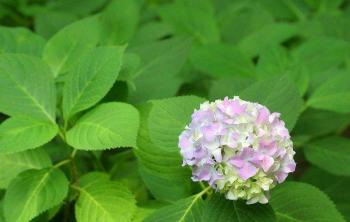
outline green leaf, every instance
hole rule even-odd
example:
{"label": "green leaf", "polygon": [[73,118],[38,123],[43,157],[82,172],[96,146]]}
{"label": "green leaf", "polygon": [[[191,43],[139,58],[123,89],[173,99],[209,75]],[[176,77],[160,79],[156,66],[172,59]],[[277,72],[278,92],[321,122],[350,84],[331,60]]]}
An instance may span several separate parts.
{"label": "green leaf", "polygon": [[344,114],[323,110],[314,109],[310,108],[305,110],[300,116],[296,125],[293,131],[296,135],[303,135],[316,136],[325,135],[334,132],[340,131],[344,129],[349,125],[350,121],[350,115]]}
{"label": "green leaf", "polygon": [[222,78],[213,81],[211,87],[209,91],[209,98],[212,100],[218,99],[222,99],[227,96],[232,97],[239,94],[240,92],[244,90],[252,84],[253,84],[255,79],[253,78],[232,77],[230,78]]}
{"label": "green leaf", "polygon": [[287,182],[283,184],[276,187],[272,192],[270,203],[275,211],[277,217],[277,221],[284,222],[314,222],[318,221],[331,222],[345,222],[340,213],[338,212],[333,203],[325,194],[315,187],[307,184],[295,182]]}
{"label": "green leaf", "polygon": [[129,50],[130,53],[134,53],[139,55],[141,59],[141,64],[135,73],[132,75],[134,78],[133,82],[135,86],[135,90],[130,92],[130,100],[134,102],[143,102],[152,99],[164,98],[174,96],[178,89],[182,81],[176,76],[187,59],[188,54],[192,43],[191,39],[179,37],[147,44],[139,46]]}
{"label": "green leaf", "polygon": [[131,38],[136,30],[139,20],[139,6],[135,0],[116,0],[111,2],[104,11],[100,14],[100,19],[102,27],[102,31],[104,36],[104,43],[109,44],[124,44],[128,42]]}
{"label": "green leaf", "polygon": [[285,122],[287,128],[291,131],[295,124],[300,112],[302,104],[302,100],[297,89],[291,80],[286,76],[277,76],[279,77],[265,79],[257,82],[246,89],[239,94],[243,99],[253,102],[257,102],[263,105],[268,107],[272,112],[277,112],[281,113],[281,117]]}
{"label": "green leaf", "polygon": [[97,221],[114,222],[126,222],[131,221],[131,219],[136,210],[136,202],[133,196],[129,190],[125,187],[119,183],[115,182],[105,181],[99,181],[92,183],[88,184],[81,187],[75,187],[80,193],[79,199],[76,203],[75,208],[75,215],[78,222],[93,222]]}
{"label": "green leaf", "polygon": [[260,55],[256,70],[257,70],[257,77],[261,79],[265,79],[273,76],[284,75],[288,75],[294,82],[299,89],[300,95],[304,95],[308,89],[309,81],[309,76],[306,68],[299,63],[301,62],[295,61],[290,56],[285,48],[278,46],[276,47],[271,47],[267,50],[262,51]]}
{"label": "green leaf", "polygon": [[75,114],[91,107],[104,97],[113,85],[117,78],[121,67],[124,47],[99,47],[82,56],[81,59],[70,72],[63,89],[63,115],[66,121]]}
{"label": "green leaf", "polygon": [[137,156],[141,175],[146,185],[154,196],[158,199],[163,200],[172,201],[187,197],[192,193],[193,183],[190,178],[191,174],[190,169],[181,166],[182,161],[177,144],[178,136],[190,119],[191,114],[196,107],[205,100],[201,98],[190,96],[178,97],[169,99],[153,101],[145,105],[140,108],[141,116],[141,124],[138,137],[137,144],[138,149],[134,150]]}
{"label": "green leaf", "polygon": [[133,37],[129,43],[130,47],[134,47],[136,45],[140,45],[148,43],[157,41],[167,36],[171,36],[173,33],[171,26],[162,22],[156,21],[152,21],[144,24],[141,24],[139,29],[138,29]]}
{"label": "green leaf", "polygon": [[269,25],[265,26],[261,29],[247,36],[240,41],[237,47],[248,56],[253,57],[259,54],[265,50],[269,50],[269,48],[273,46],[277,46],[281,43],[287,40],[296,35],[297,31],[297,26],[287,23],[276,23]]}
{"label": "green leaf", "polygon": [[76,22],[67,26],[54,35],[47,43],[44,50],[43,57],[45,61],[49,64],[52,70],[55,78],[60,74],[67,73],[80,58],[82,54],[84,54],[97,45],[99,38],[99,32],[98,23],[96,17],[91,17]]}
{"label": "green leaf", "polygon": [[[345,177],[335,176],[315,167],[311,167],[306,170],[301,177],[301,181],[309,183],[316,186],[327,194],[335,203],[337,208],[343,215],[348,222],[350,219],[350,213],[349,215],[350,207],[349,201],[350,197],[350,193],[348,191],[350,184],[350,177]],[[334,183],[330,183],[331,180]]]}
{"label": "green leaf", "polygon": [[139,124],[139,115],[137,110],[129,104],[114,102],[99,105],[87,113],[77,121],[73,128],[68,131],[66,135],[68,144],[77,149],[92,150],[98,150],[119,147],[136,147],[136,137]]}
{"label": "green leaf", "polygon": [[41,37],[24,28],[16,28],[0,27],[0,43],[1,41],[0,49],[0,53],[20,53],[27,54],[40,57],[42,53],[45,44],[45,40]]}
{"label": "green leaf", "polygon": [[0,189],[6,189],[11,180],[15,178],[18,174],[26,170],[31,169],[39,169],[51,166],[51,161],[49,155],[42,149],[37,149],[33,150],[30,150],[22,152],[11,154],[0,154],[0,169],[1,173],[0,178]]}
{"label": "green leaf", "polygon": [[0,56],[0,111],[11,116],[19,116],[26,115],[38,119],[49,120],[55,124],[56,98],[54,80],[49,68],[44,62],[37,58],[18,54],[4,54]]}
{"label": "green leaf", "polygon": [[51,37],[64,27],[73,22],[77,20],[78,18],[77,16],[67,12],[51,11],[46,11],[39,13],[35,13],[34,22],[34,28],[36,32],[47,39],[51,38]]}
{"label": "green leaf", "polygon": [[[260,7],[256,5],[252,5],[252,1],[249,2],[245,1],[230,1],[223,7],[222,11],[219,15],[218,22],[220,27],[222,38],[225,42],[228,42],[236,45],[243,39],[257,32],[261,29],[267,25],[273,24],[274,20],[270,13]],[[217,2],[222,3],[222,0]]]}
{"label": "green leaf", "polygon": [[210,0],[176,0],[175,3],[165,5],[160,8],[160,14],[163,21],[169,24],[173,27],[175,31],[181,34],[187,34],[193,37],[198,41],[202,43],[215,42],[219,42],[219,34],[214,15],[213,7]]}
{"label": "green leaf", "polygon": [[45,211],[61,203],[68,193],[68,181],[63,172],[58,169],[52,168],[47,168],[40,170],[28,170],[21,173],[13,180],[8,187],[6,194],[5,193],[4,206],[5,217],[8,221],[15,222],[26,222]]}
{"label": "green leaf", "polygon": [[236,76],[254,76],[255,72],[254,66],[251,60],[242,53],[239,49],[232,45],[222,44],[205,44],[207,45],[200,46],[193,49],[191,56],[191,61],[195,68],[205,73],[217,78],[221,77]]}
{"label": "green leaf", "polygon": [[49,1],[46,6],[49,9],[54,11],[71,13],[77,15],[86,15],[91,13],[103,7],[107,0],[85,0],[84,3],[83,8],[80,0],[61,0],[59,1]]}
{"label": "green leaf", "polygon": [[203,191],[195,195],[178,201],[173,204],[159,209],[155,211],[148,217],[143,222],[151,222],[155,221],[160,222],[173,222],[196,221],[201,221],[201,215],[202,217],[204,202],[203,204],[202,196],[204,193]]}
{"label": "green leaf", "polygon": [[350,140],[344,138],[338,137],[330,137],[322,139],[309,143],[304,150],[306,157],[311,163],[328,172],[337,175],[345,175],[350,176],[350,168],[349,164],[350,158]]}
{"label": "green leaf", "polygon": [[181,97],[176,97],[168,99],[158,100],[152,101],[153,107],[149,114],[148,119],[148,126],[150,138],[153,143],[158,146],[162,149],[166,151],[172,151],[179,152],[178,143],[178,137],[185,127],[190,121],[194,109],[199,108],[200,103],[204,102],[204,99],[194,96],[185,96]]}
{"label": "green leaf", "polygon": [[317,77],[318,73],[325,70],[340,65],[348,57],[349,53],[349,49],[350,45],[346,42],[342,40],[334,38],[326,37],[315,37],[317,38],[312,38],[307,41],[293,51],[293,56],[305,66],[309,70],[312,79]]}
{"label": "green leaf", "polygon": [[227,221],[236,222],[252,222],[250,221],[259,222],[272,222],[276,221],[275,215],[272,209],[269,205],[256,204],[252,205],[248,205],[242,201],[236,201],[228,200],[221,194],[214,194],[206,200],[206,205],[203,211],[202,220],[204,221],[227,222]]}
{"label": "green leaf", "polygon": [[26,150],[35,148],[40,146],[50,141],[58,132],[58,126],[50,122],[37,120],[35,119],[24,117],[11,117],[0,124],[0,153],[12,153]]}
{"label": "green leaf", "polygon": [[349,73],[345,73],[342,75],[338,75],[333,78],[331,78],[318,87],[312,94],[306,104],[311,107],[328,110],[336,112],[345,113],[350,113],[350,77]]}

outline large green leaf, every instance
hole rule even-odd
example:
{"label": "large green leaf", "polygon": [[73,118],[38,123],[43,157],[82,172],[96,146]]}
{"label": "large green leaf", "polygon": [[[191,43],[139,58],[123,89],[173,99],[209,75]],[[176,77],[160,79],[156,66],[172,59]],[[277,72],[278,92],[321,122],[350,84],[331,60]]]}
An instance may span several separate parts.
{"label": "large green leaf", "polygon": [[324,37],[319,37],[315,38],[312,38],[304,43],[293,51],[293,56],[297,58],[301,63],[305,65],[308,69],[310,71],[311,79],[317,78],[318,73],[327,69],[340,65],[349,55],[349,51],[350,45],[346,42],[342,40],[334,38]]}
{"label": "large green leaf", "polygon": [[6,189],[11,180],[16,177],[20,173],[29,169],[39,169],[51,166],[51,161],[49,155],[42,149],[36,149],[34,150],[30,150],[22,152],[11,154],[4,154],[0,155],[0,172],[1,170],[0,179],[0,189]]}
{"label": "large green leaf", "polygon": [[239,77],[235,77],[225,78],[221,78],[212,82],[211,87],[209,91],[209,96],[210,100],[221,99],[222,99],[227,96],[232,97],[239,94],[240,92],[244,90],[252,84],[256,80],[253,78]]}
{"label": "large green leaf", "polygon": [[37,58],[18,54],[4,54],[0,56],[0,111],[8,115],[26,115],[34,118],[48,120],[54,123],[55,121],[56,102],[55,88],[53,76],[48,66],[44,62]]}
{"label": "large green leaf", "polygon": [[232,45],[224,44],[205,44],[207,45],[200,46],[193,49],[191,56],[191,60],[195,68],[216,78],[222,77],[235,76],[254,76],[255,72],[254,66],[251,60],[242,53],[239,49]]}
{"label": "large green leaf", "polygon": [[277,221],[282,222],[317,222],[321,221],[326,222],[345,222],[345,221],[335,207],[335,206],[328,196],[315,187],[307,184],[296,182],[287,182],[282,185],[277,186],[272,192],[271,198],[270,202],[275,212],[277,217]]}
{"label": "large green leaf", "polygon": [[350,140],[344,138],[338,137],[330,137],[314,141],[308,144],[304,150],[306,157],[309,161],[317,166],[322,169],[333,174],[338,175],[343,175],[350,176],[350,168],[349,164],[350,158]]}
{"label": "large green leaf", "polygon": [[42,121],[30,118],[24,117],[11,117],[4,121],[0,126],[0,153],[12,153],[26,150],[35,148],[40,146],[48,142],[58,133],[58,129],[57,125],[47,121]]}
{"label": "large green leaf", "polygon": [[256,204],[252,205],[248,205],[242,201],[234,201],[225,199],[224,195],[214,194],[206,200],[206,206],[203,211],[202,220],[203,221],[228,222],[226,221],[235,222],[272,222],[276,221],[275,215],[272,209],[269,205]]}
{"label": "large green leaf", "polygon": [[178,137],[185,127],[190,121],[192,112],[197,108],[199,108],[199,104],[205,100],[199,97],[191,96],[184,96],[182,97],[176,97],[168,99],[158,100],[152,101],[153,107],[149,114],[148,120],[148,128],[151,141],[161,149],[168,151],[179,152],[178,143]]}
{"label": "large green leaf", "polygon": [[[315,167],[311,167],[306,170],[300,179],[304,182],[306,182],[318,187],[328,195],[334,201],[336,205],[338,210],[343,214],[347,221],[350,221],[350,203],[349,205],[350,194],[348,191],[350,184],[350,177],[338,176],[333,175],[326,172],[320,169]],[[331,184],[330,181],[334,181]]]}
{"label": "large green leaf", "polygon": [[269,50],[270,47],[276,46],[294,36],[297,32],[296,26],[288,23],[276,23],[269,25],[265,26],[259,30],[247,36],[240,41],[238,47],[246,54],[251,57],[255,56],[259,54],[265,50]]}
{"label": "large green leaf", "polygon": [[350,121],[350,115],[323,110],[314,109],[306,109],[300,116],[296,125],[293,132],[297,135],[318,136],[340,131],[344,129],[349,125]]}
{"label": "large green leaf", "polygon": [[[222,7],[222,11],[219,15],[218,23],[219,23],[222,39],[227,42],[237,45],[241,40],[256,33],[264,27],[268,25],[273,24],[274,20],[270,13],[262,8],[255,5],[251,5],[252,1],[228,1],[227,5]],[[220,1],[216,1],[221,4],[224,1]]]}
{"label": "large green leaf", "polygon": [[197,40],[202,43],[215,42],[219,42],[219,34],[214,16],[213,6],[211,5],[211,1],[207,0],[176,0],[175,3],[165,5],[160,8],[160,14],[163,21],[171,25],[178,33],[185,34],[192,36]]}
{"label": "large green leaf", "polygon": [[62,0],[58,1],[48,1],[46,7],[51,10],[61,12],[67,12],[73,14],[83,16],[81,15],[86,15],[99,9],[104,6],[105,3],[106,5],[107,0],[85,0],[82,8],[82,2],[79,0]]}
{"label": "large green leaf", "polygon": [[[79,198],[75,206],[75,215],[78,222],[93,222],[97,221],[114,222],[126,222],[130,221],[134,214],[136,209],[136,202],[133,195],[126,187],[119,183],[105,180],[107,181],[98,181],[87,183],[81,187],[75,187],[80,193]],[[99,180],[97,176],[96,180]]]}
{"label": "large green leaf", "polygon": [[178,89],[182,81],[176,76],[187,59],[188,54],[191,47],[191,39],[179,37],[147,44],[145,44],[131,49],[128,51],[139,55],[141,59],[141,64],[134,74],[131,76],[134,77],[133,83],[136,89],[130,92],[130,100],[137,102],[143,102],[149,99],[156,99],[174,96]]}
{"label": "large green leaf", "polygon": [[103,39],[104,43],[109,44],[124,44],[128,42],[133,35],[137,27],[139,20],[139,6],[136,0],[116,0],[111,2],[107,7],[101,14],[100,19],[102,27],[102,31]]}
{"label": "large green leaf", "polygon": [[329,80],[325,82],[316,89],[310,97],[306,105],[316,108],[328,110],[343,113],[350,113],[350,77],[349,73],[343,73],[345,74],[335,76],[334,78],[330,78]]}
{"label": "large green leaf", "polygon": [[77,121],[73,128],[68,131],[66,135],[68,144],[77,149],[94,150],[106,149],[118,147],[136,147],[136,137],[139,125],[139,115],[137,110],[129,104],[114,102],[99,105],[87,113]]}
{"label": "large green leaf", "polygon": [[172,201],[184,198],[191,194],[193,183],[190,178],[191,174],[190,169],[181,166],[182,161],[177,144],[178,136],[190,119],[191,114],[196,107],[205,100],[196,97],[177,97],[172,99],[160,100],[151,102],[141,108],[141,124],[137,141],[139,149],[135,149],[139,163],[140,171],[142,177],[146,185],[157,199]]}
{"label": "large green leaf", "polygon": [[202,221],[201,217],[203,213],[203,208],[204,204],[202,199],[203,191],[195,195],[178,201],[173,204],[159,209],[155,211],[148,217],[143,221],[148,222],[155,222],[153,221],[162,222],[177,222],[194,221],[192,222],[198,221]]}
{"label": "large green leaf", "polygon": [[0,27],[0,53],[19,53],[28,54],[41,57],[42,52],[45,45],[45,40],[40,36],[35,34],[24,28],[16,28]]}
{"label": "large green leaf", "polygon": [[47,210],[61,203],[68,193],[68,182],[63,172],[55,168],[48,168],[40,170],[28,170],[19,174],[10,184],[5,195],[4,206],[5,217],[7,221],[16,222],[25,222],[29,221],[46,210]]}
{"label": "large green leaf", "polygon": [[47,43],[44,50],[43,57],[45,61],[49,64],[53,72],[55,77],[70,70],[76,62],[80,59],[81,55],[85,53],[94,47],[95,47],[99,40],[98,23],[96,17],[84,19],[67,26],[54,35]]}
{"label": "large green leaf", "polygon": [[289,55],[287,50],[282,47],[278,46],[276,47],[270,47],[267,49],[262,51],[260,54],[256,70],[258,78],[263,79],[268,78],[272,76],[285,75],[289,76],[294,82],[299,89],[300,95],[304,95],[308,88],[309,80],[309,76],[306,68],[300,62],[296,61]]}
{"label": "large green leaf", "polygon": [[34,28],[36,32],[47,39],[51,38],[51,37],[64,27],[73,22],[77,20],[79,18],[75,15],[67,12],[55,11],[44,11],[40,13],[35,13],[34,22]]}
{"label": "large green leaf", "polygon": [[122,47],[101,47],[93,50],[81,58],[81,59],[70,72],[63,89],[63,114],[66,121],[75,114],[89,108],[94,105],[106,95],[113,85],[117,78],[121,67],[124,48]]}
{"label": "large green leaf", "polygon": [[254,102],[257,102],[268,107],[272,112],[278,112],[282,114],[281,117],[285,122],[287,127],[290,131],[292,130],[300,113],[302,104],[302,100],[296,87],[290,79],[285,75],[266,79],[257,82],[246,89],[239,94],[243,99]]}

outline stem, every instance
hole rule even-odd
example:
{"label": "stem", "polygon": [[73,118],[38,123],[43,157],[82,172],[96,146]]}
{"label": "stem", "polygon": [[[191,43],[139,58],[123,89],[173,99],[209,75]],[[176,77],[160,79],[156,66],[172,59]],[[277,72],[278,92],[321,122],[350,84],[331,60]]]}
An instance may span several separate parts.
{"label": "stem", "polygon": [[71,163],[71,159],[68,159],[64,160],[54,165],[53,168],[57,168],[64,165],[69,163],[70,161]]}

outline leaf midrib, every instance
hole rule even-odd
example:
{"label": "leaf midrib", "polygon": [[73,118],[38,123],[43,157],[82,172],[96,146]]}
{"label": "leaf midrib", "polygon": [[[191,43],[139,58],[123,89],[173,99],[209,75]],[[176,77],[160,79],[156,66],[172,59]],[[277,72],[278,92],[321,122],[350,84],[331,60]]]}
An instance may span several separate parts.
{"label": "leaf midrib", "polygon": [[[32,193],[27,200],[24,205],[23,209],[26,209],[28,205],[28,204],[32,202],[31,199],[39,192],[43,185],[47,180],[47,179],[51,173],[54,168],[52,168],[48,170],[44,175],[35,188]],[[24,211],[23,210],[21,214],[20,212],[20,215],[16,218],[19,218],[15,221],[21,221],[21,217],[22,217]]]}

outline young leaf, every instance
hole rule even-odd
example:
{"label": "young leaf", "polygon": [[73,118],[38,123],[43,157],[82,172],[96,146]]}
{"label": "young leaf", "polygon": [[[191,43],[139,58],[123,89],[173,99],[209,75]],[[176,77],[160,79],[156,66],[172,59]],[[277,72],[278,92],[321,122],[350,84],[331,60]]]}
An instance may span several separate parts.
{"label": "young leaf", "polygon": [[328,110],[341,113],[350,113],[350,77],[349,73],[344,73],[344,75],[338,75],[333,78],[331,78],[318,87],[310,97],[307,103],[310,106],[316,108]]}
{"label": "young leaf", "polygon": [[295,124],[300,112],[302,104],[302,100],[297,89],[291,80],[286,76],[279,76],[273,78],[265,79],[257,82],[246,89],[239,94],[243,99],[254,102],[257,102],[266,106],[273,112],[278,112],[282,114],[281,117],[285,122],[287,127],[291,132]]}
{"label": "young leaf", "polygon": [[207,45],[200,46],[193,49],[191,56],[191,61],[195,68],[216,78],[222,77],[235,76],[254,76],[255,72],[254,66],[251,60],[242,53],[239,49],[232,45],[222,44],[205,44]]}
{"label": "young leaf", "polygon": [[130,100],[136,102],[143,102],[152,99],[164,98],[173,96],[177,91],[181,83],[181,80],[175,76],[180,70],[187,58],[192,43],[191,39],[179,37],[147,44],[130,49],[129,52],[134,53],[139,55],[141,59],[141,64],[135,73],[131,76],[135,77],[133,81],[136,89],[130,92]]}
{"label": "young leaf", "polygon": [[294,222],[298,221],[303,222],[319,221],[330,222],[345,222],[345,221],[335,207],[333,203],[325,194],[315,187],[307,184],[295,182],[287,182],[281,185],[280,185],[273,189],[270,202],[275,212],[277,217],[277,221]]}
{"label": "young leaf", "polygon": [[26,222],[45,211],[57,205],[63,201],[68,192],[68,182],[63,172],[55,168],[45,168],[47,169],[35,170],[28,170],[21,173],[13,180],[8,187],[4,200],[4,210],[6,221],[17,222]]}
{"label": "young leaf", "polygon": [[58,129],[57,125],[47,121],[43,121],[25,117],[11,117],[6,120],[0,125],[0,153],[12,153],[26,150],[35,148],[40,146],[48,142],[58,133]]}
{"label": "young leaf", "polygon": [[74,127],[68,131],[66,135],[68,144],[77,149],[92,150],[98,150],[119,147],[136,147],[136,137],[139,124],[139,115],[137,110],[132,106],[128,104],[115,102],[108,103],[102,104],[90,111],[78,120]]}
{"label": "young leaf", "polygon": [[40,57],[42,53],[43,49],[45,45],[45,40],[40,36],[35,34],[24,28],[16,28],[0,27],[0,43],[1,41],[0,49],[0,53],[20,53],[27,54]]}
{"label": "young leaf", "polygon": [[67,26],[61,30],[50,39],[47,43],[44,50],[43,57],[45,61],[49,64],[52,70],[55,78],[60,74],[68,72],[74,64],[78,61],[82,54],[84,54],[94,47],[95,47],[99,40],[98,23],[96,17],[91,17],[76,22]]}
{"label": "young leaf", "polygon": [[84,55],[81,59],[71,71],[64,86],[63,93],[63,115],[66,121],[75,114],[91,107],[104,97],[113,85],[117,78],[121,67],[124,47],[101,47],[95,49]]}
{"label": "young leaf", "polygon": [[338,137],[330,137],[322,139],[310,143],[304,150],[307,159],[312,163],[324,170],[335,175],[341,175],[350,176],[350,168],[349,164],[350,158],[350,140],[344,138]]}
{"label": "young leaf", "polygon": [[171,205],[161,208],[157,210],[144,220],[146,222],[151,222],[155,221],[160,222],[173,222],[196,221],[201,221],[201,217],[203,212],[203,208],[204,204],[203,203],[202,196],[204,193],[203,191],[195,195],[178,201]]}
{"label": "young leaf", "polygon": [[75,208],[75,212],[76,218],[78,222],[93,222],[97,221],[114,222],[126,222],[131,221],[136,209],[136,202],[133,196],[129,190],[121,184],[116,182],[104,181],[105,182],[99,181],[92,184],[75,188],[80,192],[79,200],[76,203]]}
{"label": "young leaf", "polygon": [[34,150],[30,150],[22,152],[11,154],[0,154],[0,172],[1,170],[0,179],[0,189],[6,189],[11,180],[16,177],[20,173],[29,169],[38,169],[45,168],[51,166],[51,161],[49,155],[42,149],[36,149]]}
{"label": "young leaf", "polygon": [[222,195],[218,194],[214,194],[206,200],[206,205],[203,211],[202,220],[204,221],[227,222],[227,221],[238,222],[252,222],[250,221],[259,222],[272,222],[276,221],[275,215],[272,209],[269,205],[256,204],[252,205],[248,205],[242,201],[234,201],[225,199]]}
{"label": "young leaf", "polygon": [[175,3],[169,4],[164,6],[160,8],[160,14],[163,21],[171,25],[178,33],[191,35],[192,36],[202,43],[215,42],[219,42],[219,33],[216,24],[213,7],[211,4],[211,1],[205,0],[176,0]]}
{"label": "young leaf", "polygon": [[55,124],[56,98],[54,80],[51,72],[48,66],[41,60],[37,58],[18,54],[4,54],[0,56],[0,111],[8,115],[20,116],[25,115],[38,119],[44,120],[48,120]]}

